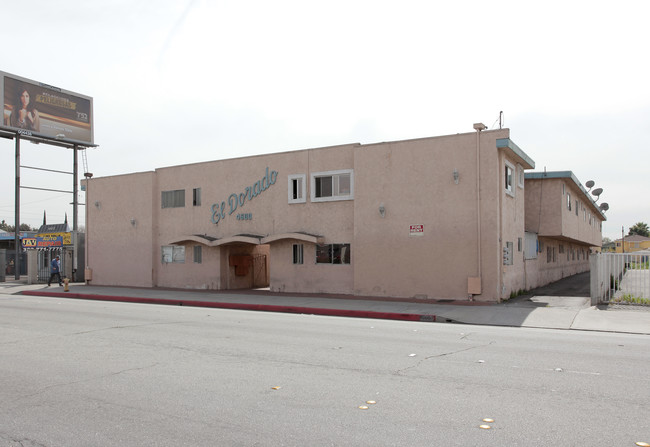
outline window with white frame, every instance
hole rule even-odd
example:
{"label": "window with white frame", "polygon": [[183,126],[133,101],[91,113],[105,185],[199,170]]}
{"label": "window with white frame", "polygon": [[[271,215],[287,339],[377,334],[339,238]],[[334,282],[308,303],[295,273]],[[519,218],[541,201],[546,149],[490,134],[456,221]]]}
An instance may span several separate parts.
{"label": "window with white frame", "polygon": [[293,244],[293,251],[292,249],[293,257],[293,264],[303,264],[304,262],[304,245],[302,244]]}
{"label": "window with white frame", "polygon": [[168,245],[170,246],[162,246],[161,252],[162,254],[162,264],[171,263],[185,263],[185,246]]}
{"label": "window with white frame", "polygon": [[324,172],[312,173],[311,178],[311,185],[310,197],[313,202],[318,202],[344,200],[353,200],[354,182],[353,170],[339,170]]}
{"label": "window with white frame", "polygon": [[524,188],[524,168],[520,165],[518,163],[517,168],[517,173],[518,183],[518,187],[523,188]]}
{"label": "window with white frame", "polygon": [[305,189],[306,185],[306,174],[298,174],[296,175],[290,175],[288,178],[288,203],[306,203],[306,193]]}
{"label": "window with white frame", "polygon": [[567,202],[567,208],[570,212],[572,208],[572,202],[570,193],[567,192],[566,196]]}
{"label": "window with white frame", "polygon": [[506,161],[505,164],[505,190],[508,195],[514,196],[514,189],[513,185],[514,179],[514,166],[510,163]]}

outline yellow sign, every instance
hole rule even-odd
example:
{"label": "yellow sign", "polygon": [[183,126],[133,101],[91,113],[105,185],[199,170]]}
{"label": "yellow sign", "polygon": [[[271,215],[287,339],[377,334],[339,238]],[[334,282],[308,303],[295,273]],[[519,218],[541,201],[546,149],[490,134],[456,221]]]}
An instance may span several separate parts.
{"label": "yellow sign", "polygon": [[70,232],[61,232],[59,233],[45,233],[37,234],[36,236],[39,240],[46,241],[55,241],[59,238],[62,238],[63,245],[72,245],[72,238]]}

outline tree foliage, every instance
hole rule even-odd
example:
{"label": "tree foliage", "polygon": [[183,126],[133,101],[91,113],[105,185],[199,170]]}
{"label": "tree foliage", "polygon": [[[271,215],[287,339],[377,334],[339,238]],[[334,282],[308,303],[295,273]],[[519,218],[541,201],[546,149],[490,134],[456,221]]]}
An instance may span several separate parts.
{"label": "tree foliage", "polygon": [[629,228],[629,231],[628,236],[634,235],[638,235],[646,237],[650,237],[650,230],[647,223],[643,222],[639,222]]}
{"label": "tree foliage", "polygon": [[[14,232],[16,226],[7,224],[5,220],[3,219],[0,223],[0,231],[13,232]],[[36,231],[39,229],[30,227],[30,225],[23,223],[21,225],[20,223],[19,231]]]}

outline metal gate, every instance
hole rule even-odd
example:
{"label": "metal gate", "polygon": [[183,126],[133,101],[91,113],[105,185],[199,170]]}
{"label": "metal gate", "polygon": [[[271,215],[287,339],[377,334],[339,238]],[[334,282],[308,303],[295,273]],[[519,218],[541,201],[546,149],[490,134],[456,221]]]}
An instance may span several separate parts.
{"label": "metal gate", "polygon": [[650,251],[631,253],[605,253],[595,254],[590,257],[591,271],[591,297],[592,305],[600,303],[622,303],[642,305],[650,305]]}
{"label": "metal gate", "polygon": [[65,270],[66,265],[65,256],[63,256],[61,251],[56,250],[56,251],[45,250],[41,251],[38,251],[37,259],[38,271],[38,283],[47,283],[51,275],[50,270],[51,261],[57,256],[60,256],[61,266],[61,278],[63,278]]}

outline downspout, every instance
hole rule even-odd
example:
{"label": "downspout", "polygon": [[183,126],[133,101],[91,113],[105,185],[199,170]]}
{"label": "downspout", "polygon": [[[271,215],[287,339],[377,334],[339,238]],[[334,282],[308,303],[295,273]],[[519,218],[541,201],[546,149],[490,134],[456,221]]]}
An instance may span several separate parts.
{"label": "downspout", "polygon": [[477,171],[476,178],[476,196],[477,230],[477,275],[476,280],[478,284],[476,288],[471,292],[477,292],[480,294],[482,291],[482,262],[481,241],[482,243],[481,230],[482,225],[481,214],[480,176],[481,171],[480,156],[480,132],[488,128],[482,123],[476,123],[472,126],[476,131],[476,167]]}

